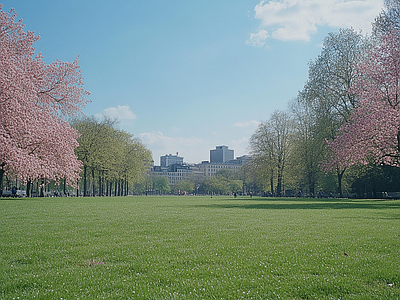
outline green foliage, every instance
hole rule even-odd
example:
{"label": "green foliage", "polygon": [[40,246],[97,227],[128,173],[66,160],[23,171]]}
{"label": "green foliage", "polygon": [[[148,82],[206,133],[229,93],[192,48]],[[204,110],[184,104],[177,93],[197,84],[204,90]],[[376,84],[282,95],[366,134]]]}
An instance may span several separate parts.
{"label": "green foliage", "polygon": [[159,176],[154,176],[153,178],[152,176],[153,190],[153,191],[157,193],[158,194],[166,194],[170,192],[170,188],[169,183],[167,177]]}
{"label": "green foliage", "polygon": [[228,182],[226,180],[218,178],[214,176],[212,177],[207,178],[201,183],[200,188],[200,192],[206,194],[219,194],[221,195],[228,194],[229,190]]}
{"label": "green foliage", "polygon": [[116,120],[105,118],[99,120],[94,117],[86,117],[79,119],[75,119],[70,122],[72,127],[78,130],[81,135],[78,140],[79,146],[75,152],[84,165],[82,174],[84,195],[86,195],[87,189],[87,181],[89,171],[92,175],[92,181],[93,189],[98,177],[100,178],[99,183],[98,193],[100,193],[100,186],[101,182],[117,182],[120,189],[127,191],[127,186],[137,184],[143,181],[143,177],[150,165],[151,157],[151,152],[144,146],[140,140],[129,133],[116,128]]}
{"label": "green foliage", "polygon": [[[355,95],[349,92],[351,87],[358,79],[359,74],[356,67],[369,44],[368,40],[361,34],[352,29],[339,29],[338,32],[329,33],[324,41],[321,53],[315,60],[309,63],[308,80],[292,106],[292,110],[296,117],[297,129],[297,144],[295,148],[298,165],[299,184],[306,187],[309,192],[315,194],[315,190],[324,176],[320,170],[320,165],[323,161],[326,154],[326,139],[331,140],[336,136],[341,125],[349,121],[350,117],[357,105]],[[342,194],[344,181],[342,182],[345,169],[339,169],[335,171],[338,192]]]}
{"label": "green foliage", "polygon": [[270,191],[271,184],[270,179],[269,173],[264,171],[259,163],[260,161],[255,159],[255,157],[240,168],[240,172],[239,170],[240,177],[243,181],[243,192],[251,191],[256,192],[262,194],[266,191]]}
{"label": "green foliage", "polygon": [[178,194],[179,191],[189,193],[189,194],[194,192],[195,187],[193,182],[183,180],[178,182],[173,186],[172,190],[174,194]]}
{"label": "green foliage", "polygon": [[350,169],[349,175],[352,189],[356,192],[358,196],[363,197],[366,192],[370,197],[380,197],[379,192],[396,192],[400,191],[400,168],[392,166],[383,165],[377,166],[373,164],[371,164],[364,166],[358,166]]}
{"label": "green foliage", "polygon": [[[246,173],[246,184],[279,195],[281,190],[290,189],[294,190],[300,189],[307,193],[316,195],[317,190],[322,189],[341,194],[351,186],[351,178],[356,181],[356,177],[347,176],[347,168],[336,168],[331,174],[325,175],[321,167],[327,155],[326,140],[334,139],[342,125],[349,121],[352,114],[359,103],[350,89],[354,83],[359,81],[359,73],[357,66],[374,40],[367,38],[353,29],[339,29],[338,32],[329,33],[324,40],[320,55],[309,63],[308,78],[303,88],[295,99],[291,101],[288,112],[273,113],[266,121],[261,123],[250,139],[250,145],[252,157],[251,163],[245,167]],[[390,0],[386,7],[390,13],[398,12],[399,5],[394,5],[395,1]],[[387,17],[384,10],[376,21],[376,25]],[[359,184],[354,181],[353,188],[360,190]]]}
{"label": "green foliage", "polygon": [[269,183],[271,192],[281,196],[284,189],[284,179],[287,173],[287,164],[293,151],[294,141],[294,126],[293,119],[287,112],[281,111],[275,111],[268,120],[260,124],[257,129],[250,138],[250,144],[252,160],[249,166],[256,174],[263,174],[257,181],[265,188]]}
{"label": "green foliage", "polygon": [[400,217],[400,201],[293,199],[234,197],[153,197],[136,197],[62,198],[48,198],[24,200],[2,200],[0,214],[0,245],[1,299],[99,299],[321,299],[400,299],[399,247]]}
{"label": "green foliage", "polygon": [[243,181],[241,180],[231,180],[229,183],[229,189],[231,193],[234,193],[238,194],[242,192],[243,186]]}
{"label": "green foliage", "polygon": [[241,193],[243,188],[243,180],[238,179],[240,175],[231,170],[227,170],[221,169],[223,170],[218,171],[216,175],[212,177],[207,178],[200,184],[199,188],[199,192],[205,194],[214,194],[225,195],[233,193]]}

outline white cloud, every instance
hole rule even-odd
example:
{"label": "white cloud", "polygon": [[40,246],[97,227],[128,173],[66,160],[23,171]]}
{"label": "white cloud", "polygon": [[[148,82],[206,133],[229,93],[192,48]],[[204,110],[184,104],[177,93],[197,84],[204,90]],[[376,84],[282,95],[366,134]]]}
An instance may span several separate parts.
{"label": "white cloud", "polygon": [[117,107],[111,107],[104,109],[102,114],[96,114],[95,116],[100,118],[104,115],[105,115],[111,118],[116,118],[121,121],[128,121],[135,120],[137,116],[131,111],[129,106],[122,106],[118,105]]}
{"label": "white cloud", "polygon": [[255,120],[250,120],[252,121],[247,121],[236,123],[233,126],[246,129],[248,128],[255,129],[259,126],[260,122]]}
{"label": "white cloud", "polygon": [[249,121],[239,122],[232,125],[238,129],[235,130],[241,130],[241,134],[244,134],[249,136],[254,133],[254,132],[258,127],[260,123],[261,122],[254,120]]}
{"label": "white cloud", "polygon": [[[356,30],[361,30],[367,33],[371,32],[371,24],[383,7],[383,0],[280,0],[272,0],[268,1],[262,1],[255,6],[255,18],[261,20],[260,29],[255,33],[251,33],[249,38],[246,43],[256,46],[264,45],[268,37],[284,41],[295,40],[310,41],[311,35],[316,33],[319,26],[340,27],[352,27]],[[268,35],[267,29],[270,33]]]}
{"label": "white cloud", "polygon": [[159,157],[163,155],[172,154],[174,155],[178,152],[180,156],[183,156],[185,162],[194,163],[199,163],[203,160],[208,160],[210,145],[204,140],[200,138],[194,137],[175,137],[165,136],[162,132],[158,131],[159,132],[148,132],[140,133],[139,136],[141,139],[148,147],[153,153],[153,158],[157,166]]}
{"label": "white cloud", "polygon": [[265,42],[266,40],[269,36],[269,34],[267,30],[261,29],[256,33],[252,33],[250,34],[250,38],[245,42],[248,44],[254,46],[261,46],[265,45]]}

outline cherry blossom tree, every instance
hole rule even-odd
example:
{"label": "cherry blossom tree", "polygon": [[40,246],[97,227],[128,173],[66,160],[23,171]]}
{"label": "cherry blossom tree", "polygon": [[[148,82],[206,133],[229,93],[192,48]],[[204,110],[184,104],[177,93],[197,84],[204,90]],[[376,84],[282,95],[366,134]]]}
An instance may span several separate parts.
{"label": "cherry blossom tree", "polygon": [[350,92],[355,94],[358,105],[348,122],[340,128],[339,133],[335,139],[327,143],[330,152],[324,165],[325,170],[331,170],[337,167],[343,168],[358,164],[366,165],[371,162],[396,166],[400,166],[400,83],[400,42],[397,31],[392,31],[383,35],[375,46],[367,51],[367,55],[358,66],[359,78],[352,86]]}
{"label": "cherry blossom tree", "polygon": [[40,37],[31,32],[24,32],[22,20],[16,22],[16,14],[14,9],[7,13],[3,11],[0,4],[0,186],[4,174],[14,174],[21,180],[28,183],[38,179],[59,180],[64,177],[70,185],[74,184],[79,176],[81,164],[74,153],[74,149],[78,146],[77,139],[79,135],[77,131],[71,128],[65,119],[78,113],[87,102],[86,97],[89,93],[83,89],[83,82],[78,63],[78,59],[72,62],[63,62],[58,60],[50,64],[46,64],[42,59],[41,54],[36,54],[33,45]]}
{"label": "cherry blossom tree", "polygon": [[384,9],[380,13],[375,19],[375,20],[372,24],[373,30],[373,34],[378,37],[393,29],[400,30],[400,0],[384,0]]}

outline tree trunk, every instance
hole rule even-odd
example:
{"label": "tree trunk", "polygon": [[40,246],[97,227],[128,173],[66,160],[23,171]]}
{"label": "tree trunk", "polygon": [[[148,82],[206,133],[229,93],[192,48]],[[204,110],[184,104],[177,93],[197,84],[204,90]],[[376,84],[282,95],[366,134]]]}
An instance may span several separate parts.
{"label": "tree trunk", "polygon": [[278,176],[278,179],[276,191],[278,197],[282,196],[281,195],[282,190],[281,177]]}
{"label": "tree trunk", "polygon": [[28,199],[31,195],[31,189],[32,183],[29,179],[27,182],[26,189],[26,197],[28,197]]}
{"label": "tree trunk", "polygon": [[84,178],[83,188],[84,192],[83,190],[83,196],[86,197],[87,195],[87,167],[88,166],[84,165],[84,171],[83,180]]}
{"label": "tree trunk", "polygon": [[282,183],[283,177],[281,171],[278,171],[277,184],[276,192],[278,197],[280,197],[282,194]]}
{"label": "tree trunk", "polygon": [[77,180],[77,186],[76,193],[76,197],[79,197],[79,180]]}
{"label": "tree trunk", "polygon": [[337,174],[338,180],[338,192],[340,197],[343,197],[342,186],[342,180],[345,170],[341,171],[338,170]]}
{"label": "tree trunk", "polygon": [[271,195],[274,195],[274,187],[273,178],[271,175],[270,182]]}
{"label": "tree trunk", "polygon": [[3,177],[5,170],[4,172],[3,166],[3,164],[0,169],[0,197],[2,197],[3,191]]}
{"label": "tree trunk", "polygon": [[40,193],[40,197],[44,197],[44,180],[41,181]]}
{"label": "tree trunk", "polygon": [[99,183],[99,196],[102,196],[102,182],[100,172],[99,170],[99,179],[98,177]]}
{"label": "tree trunk", "polygon": [[310,177],[310,173],[309,175],[309,189],[310,195],[314,196],[315,192],[315,183],[313,179],[311,178]]}
{"label": "tree trunk", "polygon": [[95,197],[95,180],[94,169],[92,169],[92,193],[93,195],[91,196]]}

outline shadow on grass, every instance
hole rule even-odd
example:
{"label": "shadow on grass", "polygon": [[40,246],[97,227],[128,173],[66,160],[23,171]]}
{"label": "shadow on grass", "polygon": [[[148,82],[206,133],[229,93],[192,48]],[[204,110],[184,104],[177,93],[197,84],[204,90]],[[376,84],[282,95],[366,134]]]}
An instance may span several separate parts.
{"label": "shadow on grass", "polygon": [[[360,199],[334,199],[290,198],[246,198],[226,199],[218,199],[216,202],[225,202],[223,203],[216,203],[205,205],[195,205],[198,207],[221,208],[232,209],[232,208],[243,209],[263,209],[268,210],[275,209],[279,210],[286,209],[302,209],[306,210],[313,209],[317,210],[326,209],[375,209],[379,210],[394,209],[400,209],[400,201],[388,201]],[[400,220],[400,210],[399,213],[395,218]]]}
{"label": "shadow on grass", "polygon": [[0,197],[0,201],[24,201],[33,199],[35,198],[31,198],[23,197],[19,198],[5,197]]}
{"label": "shadow on grass", "polygon": [[[15,201],[13,202],[21,201],[31,201],[36,200],[53,199],[64,199],[67,197],[14,197],[16,198],[10,197],[0,197],[0,201]],[[71,198],[73,197],[68,197]]]}

